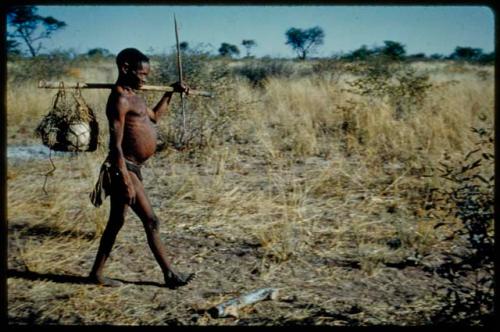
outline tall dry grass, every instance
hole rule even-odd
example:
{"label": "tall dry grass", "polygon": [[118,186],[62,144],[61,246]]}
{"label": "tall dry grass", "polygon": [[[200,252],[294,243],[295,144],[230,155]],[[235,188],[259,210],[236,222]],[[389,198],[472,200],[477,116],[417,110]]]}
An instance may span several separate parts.
{"label": "tall dry grass", "polygon": [[[391,272],[385,266],[411,261],[428,266],[435,264],[436,252],[453,246],[447,228],[433,229],[439,221],[428,217],[424,206],[432,187],[447,185],[439,179],[436,169],[444,154],[460,157],[476,147],[470,127],[493,126],[494,86],[492,68],[418,65],[417,69],[428,74],[432,85],[421,107],[403,118],[395,116],[397,111],[387,100],[356,94],[347,82],[357,78],[348,69],[338,66],[338,73],[305,74],[307,67],[292,78],[270,77],[258,88],[238,76],[230,79],[216,99],[209,102],[192,102],[195,111],[211,120],[222,114],[228,119],[222,127],[207,120],[207,130],[215,138],[202,148],[180,153],[169,145],[150,160],[144,171],[145,185],[157,214],[162,221],[161,232],[181,268],[195,268],[206,274],[199,285],[177,293],[128,285],[118,290],[99,289],[86,285],[74,286],[46,281],[27,282],[32,288],[26,294],[26,281],[21,278],[9,278],[9,317],[24,321],[96,324],[163,324],[175,317],[182,323],[192,322],[188,309],[200,305],[194,289],[218,289],[233,294],[264,285],[281,287],[304,301],[328,309],[351,301],[352,293],[369,318],[356,318],[357,324],[398,323],[419,324],[431,322],[432,311],[444,304],[429,285],[435,280],[425,279],[429,284],[422,285],[422,274],[412,278]],[[96,153],[55,159],[57,169],[49,180],[47,197],[42,193],[43,175],[50,166],[47,160],[24,162],[8,160],[7,200],[10,244],[9,268],[56,274],[85,275],[90,267],[109,209],[108,203],[95,210],[87,199],[106,151],[107,124],[103,115],[107,91],[84,91],[84,97],[97,113],[102,131],[101,147]],[[7,86],[8,144],[24,144],[37,142],[31,134],[50,104],[52,92],[36,89],[36,81]],[[107,270],[111,276],[161,280],[161,274],[151,255],[144,258],[137,253],[147,250],[145,237],[136,216],[129,216],[126,228],[117,238],[116,253]],[[110,63],[106,70],[76,68],[67,80],[112,81]],[[395,309],[383,301],[390,287],[399,287],[399,292],[414,291],[411,301]],[[288,317],[290,309],[297,317],[309,317],[309,309],[290,307],[277,309],[263,303],[262,312]],[[220,258],[223,252],[239,249],[258,248],[246,262],[244,253],[230,265]],[[194,324],[224,324],[202,315]],[[219,295],[203,300],[213,304],[228,297]],[[399,240],[397,248],[391,248],[387,242]],[[167,131],[169,126],[160,124],[159,131]],[[167,304],[163,299],[174,296]]]}

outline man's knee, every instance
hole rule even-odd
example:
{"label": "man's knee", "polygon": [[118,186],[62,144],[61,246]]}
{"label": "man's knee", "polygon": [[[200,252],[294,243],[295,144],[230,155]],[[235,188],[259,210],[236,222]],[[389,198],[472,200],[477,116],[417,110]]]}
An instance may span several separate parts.
{"label": "man's knee", "polygon": [[158,218],[154,213],[146,218],[145,225],[148,229],[155,232],[155,231],[159,231],[159,228],[160,222]]}

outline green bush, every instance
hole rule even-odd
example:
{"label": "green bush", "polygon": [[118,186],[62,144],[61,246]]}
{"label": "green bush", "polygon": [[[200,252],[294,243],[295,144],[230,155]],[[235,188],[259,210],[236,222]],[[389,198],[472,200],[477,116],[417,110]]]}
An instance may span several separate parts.
{"label": "green bush", "polygon": [[272,77],[288,77],[294,74],[295,72],[292,65],[289,63],[284,61],[268,59],[263,59],[261,60],[254,60],[239,67],[234,70],[235,75],[240,76],[245,78],[254,86],[260,87],[264,85],[265,81]]}
{"label": "green bush", "polygon": [[58,80],[63,78],[68,72],[76,60],[69,52],[61,51],[57,51],[49,54],[40,55],[32,58],[20,57],[10,63],[8,67],[8,77],[9,81],[17,83],[32,80],[38,81],[43,79],[48,80]]}
{"label": "green bush", "polygon": [[352,92],[365,96],[370,96],[378,98],[387,98],[388,101],[395,110],[394,114],[395,118],[402,118],[421,107],[424,100],[429,89],[433,86],[429,81],[429,76],[425,74],[421,74],[409,65],[401,62],[392,62],[381,59],[374,59],[376,60],[362,64],[353,72],[360,77],[348,83],[352,88]]}
{"label": "green bush", "polygon": [[312,65],[311,70],[312,74],[317,75],[327,75],[337,81],[339,80],[341,75],[344,74],[346,61],[340,60],[333,58],[328,59],[320,59]]}
{"label": "green bush", "polygon": [[[446,253],[444,263],[436,269],[437,274],[449,280],[451,285],[446,289],[445,305],[436,315],[434,319],[437,323],[450,322],[478,325],[486,324],[493,318],[494,296],[494,237],[493,233],[494,209],[494,166],[493,143],[493,130],[481,128],[471,128],[478,136],[477,148],[468,153],[462,161],[446,160],[442,162],[441,177],[451,183],[451,187],[444,190],[445,186],[435,189],[435,201],[439,203],[431,209],[434,213],[442,218],[442,222],[436,225],[436,228],[448,225],[454,229],[452,236],[456,247],[464,250]],[[459,221],[459,228],[453,227]]]}
{"label": "green bush", "polygon": [[[195,87],[205,85],[210,79],[210,68],[208,65],[210,56],[206,53],[202,52],[192,51],[185,52],[181,51],[182,67],[184,80],[190,83],[191,87]],[[177,66],[177,57],[176,53],[171,53],[167,55],[158,57],[155,59],[156,67],[153,71],[150,79],[153,84],[170,84],[179,80],[179,76]]]}
{"label": "green bush", "polygon": [[[231,96],[234,85],[233,78],[227,65],[227,61],[223,59],[213,60],[207,53],[192,51],[182,52],[183,79],[193,89],[203,90],[211,92],[216,97],[208,98],[197,96],[185,98],[184,111],[180,98],[174,97],[169,118],[159,130],[166,146],[179,150],[191,150],[200,149],[223,142],[228,139],[228,129],[238,107],[235,100]],[[156,59],[151,79],[152,84],[170,84],[178,80],[177,59],[176,54],[174,53]]]}

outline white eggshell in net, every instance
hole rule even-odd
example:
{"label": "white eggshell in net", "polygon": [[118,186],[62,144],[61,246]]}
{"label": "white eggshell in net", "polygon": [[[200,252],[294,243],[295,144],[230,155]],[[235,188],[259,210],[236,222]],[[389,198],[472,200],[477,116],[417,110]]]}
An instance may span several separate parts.
{"label": "white eggshell in net", "polygon": [[67,135],[67,139],[73,146],[78,147],[82,149],[86,148],[89,145],[90,141],[91,130],[89,124],[82,122],[77,122],[79,123],[74,123],[70,125]]}

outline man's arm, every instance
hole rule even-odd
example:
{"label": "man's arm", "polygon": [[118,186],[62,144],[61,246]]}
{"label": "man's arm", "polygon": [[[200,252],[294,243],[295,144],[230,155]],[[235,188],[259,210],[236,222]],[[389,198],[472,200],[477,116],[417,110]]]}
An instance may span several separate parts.
{"label": "man's arm", "polygon": [[148,113],[150,118],[152,122],[157,123],[162,114],[164,114],[168,109],[173,93],[174,92],[166,92],[162,97],[155,107],[151,110],[148,107]]}
{"label": "man's arm", "polygon": [[129,109],[129,104],[127,99],[118,95],[117,97],[110,100],[107,107],[107,111],[106,111],[109,123],[110,139],[110,162],[117,168],[119,172],[118,176],[123,184],[126,201],[130,205],[134,203],[136,193],[127,169],[122,148],[122,144],[124,133],[125,121],[125,117]]}
{"label": "man's arm", "polygon": [[179,92],[189,94],[189,87],[184,84],[177,82],[171,85],[174,89],[174,91],[165,92],[161,99],[158,103],[152,110],[148,109],[148,113],[151,120],[156,124],[162,114],[164,114],[168,109],[172,96],[174,92]]}

